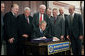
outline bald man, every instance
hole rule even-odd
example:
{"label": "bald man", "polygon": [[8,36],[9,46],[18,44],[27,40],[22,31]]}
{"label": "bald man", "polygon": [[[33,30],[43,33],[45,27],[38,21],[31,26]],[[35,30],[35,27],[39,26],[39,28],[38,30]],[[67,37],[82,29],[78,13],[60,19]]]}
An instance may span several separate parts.
{"label": "bald man", "polygon": [[68,21],[67,19],[68,23],[68,27],[69,31],[68,29],[68,34],[67,38],[70,39],[71,42],[73,55],[81,55],[81,45],[82,45],[81,41],[83,38],[83,29],[82,18],[80,14],[74,12],[75,10],[75,6],[70,6],[69,9],[69,13],[70,13]]}
{"label": "bald man", "polygon": [[6,13],[4,17],[4,23],[5,37],[7,49],[7,55],[16,55],[16,51],[17,53],[16,48],[17,38],[16,40],[17,36],[17,27],[16,20],[16,16],[18,13],[19,8],[18,4],[13,4],[11,7],[11,11]]}
{"label": "bald man", "polygon": [[[44,5],[40,5],[39,10],[39,12],[35,13],[33,17],[33,25],[35,32],[39,27],[40,22],[44,20],[44,22],[45,20],[47,24],[47,28],[46,29],[50,28],[49,17],[48,17],[46,13],[45,15],[46,6]],[[50,31],[50,30],[49,29],[49,31]]]}
{"label": "bald man", "polygon": [[[64,21],[63,25],[65,26],[64,31],[64,39],[67,40],[66,35],[67,37],[67,28],[66,30],[67,26],[66,23],[66,19],[68,19],[68,15],[64,13],[64,8],[62,7],[59,8],[59,13],[61,14],[57,15],[63,18],[63,23]],[[63,37],[62,36],[62,38],[63,38]]]}

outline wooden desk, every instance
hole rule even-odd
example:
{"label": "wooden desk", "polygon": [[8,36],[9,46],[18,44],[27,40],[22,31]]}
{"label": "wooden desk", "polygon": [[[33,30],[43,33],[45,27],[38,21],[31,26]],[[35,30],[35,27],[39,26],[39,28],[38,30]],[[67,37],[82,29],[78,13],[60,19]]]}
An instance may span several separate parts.
{"label": "wooden desk", "polygon": [[57,41],[44,43],[33,43],[26,41],[25,44],[25,54],[28,55],[56,55],[54,54],[59,55],[57,54],[62,55],[69,55],[70,53],[70,46],[69,49],[64,51],[55,53],[53,54],[49,54],[48,51],[48,45],[61,43],[68,42],[70,41]]}

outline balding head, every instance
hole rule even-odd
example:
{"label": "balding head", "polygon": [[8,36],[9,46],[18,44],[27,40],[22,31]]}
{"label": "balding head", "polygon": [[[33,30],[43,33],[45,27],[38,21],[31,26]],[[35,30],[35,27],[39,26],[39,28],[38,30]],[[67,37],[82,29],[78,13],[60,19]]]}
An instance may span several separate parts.
{"label": "balding head", "polygon": [[61,15],[64,13],[64,8],[62,7],[63,8],[59,8],[59,11]]}
{"label": "balding head", "polygon": [[46,7],[45,5],[40,5],[39,10],[40,8],[40,13],[43,14],[44,14]]}
{"label": "balding head", "polygon": [[4,2],[1,2],[1,12],[4,12],[5,6]]}
{"label": "balding head", "polygon": [[75,10],[75,6],[71,6],[73,5],[69,6],[69,13],[72,14],[73,14]]}
{"label": "balding head", "polygon": [[13,4],[11,7],[12,12],[15,14],[17,14],[19,9],[19,5],[17,4]]}

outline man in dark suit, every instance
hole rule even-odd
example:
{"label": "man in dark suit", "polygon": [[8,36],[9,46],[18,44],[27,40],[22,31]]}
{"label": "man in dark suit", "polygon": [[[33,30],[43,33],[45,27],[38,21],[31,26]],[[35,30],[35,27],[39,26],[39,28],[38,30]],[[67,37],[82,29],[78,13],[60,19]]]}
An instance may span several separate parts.
{"label": "man in dark suit", "polygon": [[67,31],[66,27],[67,29],[66,24],[66,19],[68,19],[68,15],[66,14],[64,14],[64,8],[59,8],[59,10],[60,14],[58,16],[62,17],[64,22],[63,26],[64,25],[65,26],[64,31],[64,39],[67,40],[66,35],[67,35]]}
{"label": "man in dark suit", "polygon": [[3,18],[3,14],[5,7],[5,5],[2,1],[1,3],[1,35],[0,44],[1,42],[0,47],[0,53],[1,55],[1,51],[2,47],[1,47],[3,43],[4,37],[4,31],[3,27],[4,25]]}
{"label": "man in dark suit", "polygon": [[[39,23],[44,20],[45,22],[46,20],[47,25],[46,29],[51,28],[50,25],[49,21],[50,23],[49,18],[47,15],[46,13],[45,15],[45,11],[46,7],[45,5],[40,5],[39,10],[39,12],[34,14],[33,19],[33,24],[34,30],[37,30],[39,27]],[[50,30],[49,31],[50,33]]]}
{"label": "man in dark suit", "polygon": [[68,24],[67,22],[68,26],[68,34],[67,38],[70,39],[71,42],[73,55],[81,55],[81,48],[82,46],[81,39],[83,39],[83,31],[82,18],[80,14],[74,13],[75,9],[75,7],[74,6],[70,6],[69,9],[69,14],[70,12],[69,19],[67,19]]}
{"label": "man in dark suit", "polygon": [[20,7],[16,4],[13,4],[11,7],[11,11],[5,14],[4,19],[4,29],[5,33],[4,31],[5,36],[4,34],[5,37],[7,49],[7,55],[16,55],[16,46],[17,38],[17,34],[16,21],[16,16],[14,15],[17,15],[19,8]]}
{"label": "man in dark suit", "polygon": [[24,43],[26,40],[30,41],[33,28],[32,21],[33,18],[30,16],[30,8],[29,7],[25,7],[24,12],[24,14],[20,14],[17,18],[18,32],[18,55],[26,55],[22,52],[24,52]]}
{"label": "man in dark suit", "polygon": [[48,8],[46,14],[47,12],[47,14],[49,18],[49,20],[52,16],[51,15],[52,11],[51,13],[51,8]]}
{"label": "man in dark suit", "polygon": [[53,10],[53,17],[49,20],[52,20],[50,22],[52,26],[51,25],[52,29],[52,34],[51,35],[62,40],[63,40],[64,36],[64,27],[63,23],[64,25],[62,17],[58,16],[57,15],[57,9],[55,7]]}

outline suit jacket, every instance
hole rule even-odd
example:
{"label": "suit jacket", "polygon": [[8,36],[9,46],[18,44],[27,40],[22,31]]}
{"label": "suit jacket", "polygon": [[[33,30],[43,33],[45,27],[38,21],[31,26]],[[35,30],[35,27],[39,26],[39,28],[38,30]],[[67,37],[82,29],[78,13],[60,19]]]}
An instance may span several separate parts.
{"label": "suit jacket", "polygon": [[[64,34],[65,38],[67,35],[67,28],[66,19],[69,19],[67,14],[64,14],[64,20],[63,18],[64,24],[63,25],[65,26],[64,31],[65,36]],[[58,16],[62,17],[60,13]]]}
{"label": "suit jacket", "polygon": [[1,12],[1,41],[5,40],[4,39],[4,35],[2,34],[4,34],[4,30],[3,26],[4,26],[3,18],[3,14]]}
{"label": "suit jacket", "polygon": [[[39,27],[39,11],[37,14],[36,12],[33,16],[33,25],[35,32]],[[46,13],[45,15],[44,13],[44,20],[46,21],[47,25],[46,29],[50,28],[49,29],[50,34],[51,33],[50,30],[51,29],[50,24],[51,26],[49,18]]]}
{"label": "suit jacket", "polygon": [[17,34],[17,30],[16,26],[17,28],[16,24],[17,20],[16,22],[16,17],[14,16],[12,12],[9,12],[5,14],[4,19],[4,27],[5,33],[4,31],[5,36],[5,40],[9,41],[7,40],[11,38],[14,37],[16,40]]}
{"label": "suit jacket", "polygon": [[33,32],[32,37],[32,39],[39,38],[44,36],[48,38],[52,38],[52,37],[48,30],[44,30],[43,33],[39,30],[41,29],[39,27],[37,30]]}
{"label": "suit jacket", "polygon": [[[63,18],[62,20],[62,17],[58,16],[57,17],[56,22],[54,18],[53,16],[50,20],[50,21],[52,29],[51,31],[51,35],[56,37],[60,38],[61,35],[64,35],[64,27],[66,27],[62,24],[64,24]],[[55,21],[55,23],[53,22]]]}
{"label": "suit jacket", "polygon": [[24,34],[29,34],[27,35],[31,36],[33,28],[32,22],[33,18],[31,16],[27,17],[29,18],[29,24],[24,14],[20,14],[17,18],[17,22],[18,28],[17,27],[18,33],[19,38],[20,37]]}
{"label": "suit jacket", "polygon": [[69,16],[69,19],[67,19],[68,29],[68,35],[72,35],[76,38],[77,38],[81,35],[83,35],[83,29],[82,18],[80,14],[74,13],[73,23],[71,25],[71,19],[69,14],[68,18]]}

